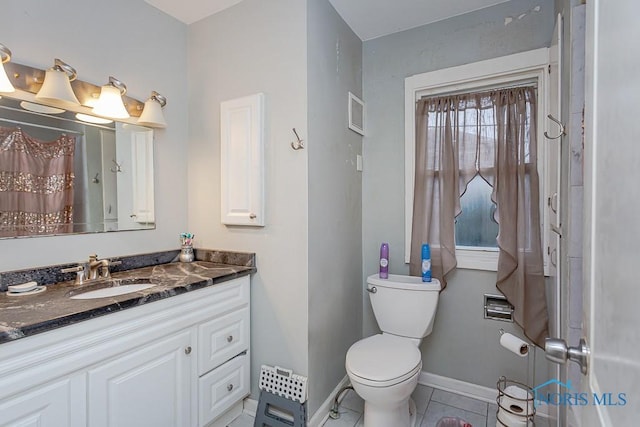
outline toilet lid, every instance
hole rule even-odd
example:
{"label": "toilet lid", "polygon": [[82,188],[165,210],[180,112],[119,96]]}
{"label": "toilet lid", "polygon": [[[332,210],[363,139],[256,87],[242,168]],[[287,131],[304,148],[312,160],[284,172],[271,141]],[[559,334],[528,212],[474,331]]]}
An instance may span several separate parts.
{"label": "toilet lid", "polygon": [[418,369],[421,362],[421,354],[417,346],[407,339],[384,334],[378,334],[359,341],[352,345],[346,356],[346,367],[353,375],[372,381],[384,382],[404,377]]}

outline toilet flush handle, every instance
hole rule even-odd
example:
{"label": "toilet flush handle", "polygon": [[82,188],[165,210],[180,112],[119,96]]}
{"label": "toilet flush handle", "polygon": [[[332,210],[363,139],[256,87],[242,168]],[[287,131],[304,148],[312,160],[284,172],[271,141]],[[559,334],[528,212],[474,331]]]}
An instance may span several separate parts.
{"label": "toilet flush handle", "polygon": [[366,290],[370,293],[375,293],[377,292],[377,288],[375,286],[371,286],[370,289],[368,286]]}

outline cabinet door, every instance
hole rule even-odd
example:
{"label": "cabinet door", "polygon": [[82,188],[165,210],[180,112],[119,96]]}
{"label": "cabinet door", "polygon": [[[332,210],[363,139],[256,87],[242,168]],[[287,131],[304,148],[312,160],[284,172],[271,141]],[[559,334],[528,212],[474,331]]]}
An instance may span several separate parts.
{"label": "cabinet door", "polygon": [[264,226],[264,157],[263,150],[264,128],[263,111],[264,95],[261,93],[228,101],[221,103],[221,222],[230,225],[241,225]]}
{"label": "cabinet door", "polygon": [[191,401],[196,397],[191,395],[192,378],[196,375],[191,371],[195,364],[195,355],[190,346],[195,345],[194,333],[192,329],[148,344],[89,370],[88,375],[88,412],[89,426],[96,427],[108,426],[113,427],[160,427],[191,426]]}
{"label": "cabinet door", "polygon": [[4,427],[47,427],[70,426],[84,426],[82,414],[85,403],[84,382],[82,377],[78,376],[75,380],[67,378],[33,389],[25,393],[3,400],[0,404],[0,425]]}

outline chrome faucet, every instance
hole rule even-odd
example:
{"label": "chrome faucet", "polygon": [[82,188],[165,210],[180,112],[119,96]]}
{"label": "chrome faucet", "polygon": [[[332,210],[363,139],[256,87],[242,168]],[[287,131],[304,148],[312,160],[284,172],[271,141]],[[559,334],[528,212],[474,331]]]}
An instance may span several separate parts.
{"label": "chrome faucet", "polygon": [[122,263],[122,261],[111,261],[107,259],[99,260],[96,254],[89,255],[89,263],[82,263],[75,267],[66,268],[61,270],[62,273],[66,273],[75,272],[76,274],[75,284],[84,284],[85,282],[97,280],[98,278],[107,279],[111,277],[109,268],[112,266],[118,265]]}
{"label": "chrome faucet", "polygon": [[[121,264],[121,261],[112,261],[105,259],[99,260],[97,254],[93,254],[89,256],[88,269],[88,280],[95,280],[99,277],[105,279],[110,278],[110,272],[109,267],[113,265],[117,265]],[[100,274],[98,276],[98,270],[100,270]]]}

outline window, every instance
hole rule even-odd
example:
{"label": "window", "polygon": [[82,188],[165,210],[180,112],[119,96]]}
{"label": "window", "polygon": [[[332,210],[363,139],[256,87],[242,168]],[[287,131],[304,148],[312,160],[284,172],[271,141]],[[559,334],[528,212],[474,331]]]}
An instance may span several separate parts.
{"label": "window", "polygon": [[468,184],[465,193],[461,196],[460,201],[462,213],[455,219],[455,241],[457,247],[469,250],[476,248],[480,248],[486,250],[491,250],[491,248],[497,248],[496,238],[498,233],[498,225],[494,218],[496,207],[495,203],[491,199],[492,188],[480,175],[476,175]]}
{"label": "window", "polygon": [[[493,88],[525,83],[532,84],[538,87],[538,118],[545,117],[544,108],[546,101],[545,90],[548,59],[548,49],[537,50],[409,77],[405,81],[405,233],[405,261],[409,263],[413,206],[415,139],[415,102],[421,98],[456,93],[470,93],[489,90]],[[495,206],[491,200],[492,189],[480,176],[476,176],[468,185],[466,190],[460,201],[462,212],[456,219],[456,255],[458,267],[496,271],[498,254],[495,238],[498,231],[498,224],[492,219]],[[543,196],[546,183],[544,179],[544,144],[538,143],[538,171],[541,181],[540,200],[544,200]],[[538,139],[542,134],[542,120],[538,119]],[[546,222],[546,210],[540,208],[542,223]],[[545,241],[547,236],[543,233]]]}

